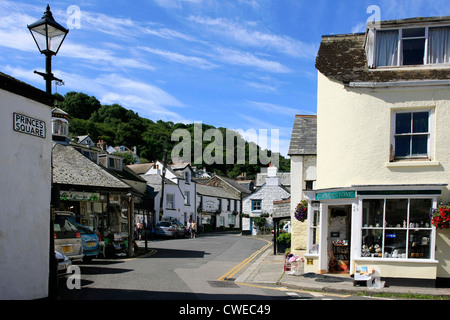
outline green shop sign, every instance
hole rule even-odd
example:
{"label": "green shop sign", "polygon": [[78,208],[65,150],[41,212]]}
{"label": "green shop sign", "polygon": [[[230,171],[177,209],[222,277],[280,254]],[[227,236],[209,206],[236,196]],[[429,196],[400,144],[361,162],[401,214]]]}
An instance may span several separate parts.
{"label": "green shop sign", "polygon": [[98,193],[74,192],[76,191],[61,191],[60,194],[60,200],[65,201],[75,201],[92,202],[96,202],[100,201],[100,194]]}
{"label": "green shop sign", "polygon": [[355,192],[357,191],[337,191],[335,192],[331,192],[317,193],[316,196],[315,200],[318,201],[325,200],[344,199],[351,199],[356,198],[357,193]]}

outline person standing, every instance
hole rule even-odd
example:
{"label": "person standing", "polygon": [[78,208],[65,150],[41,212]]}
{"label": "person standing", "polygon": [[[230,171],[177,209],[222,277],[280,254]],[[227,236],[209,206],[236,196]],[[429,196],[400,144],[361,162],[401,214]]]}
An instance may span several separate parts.
{"label": "person standing", "polygon": [[186,226],[186,230],[189,235],[191,235],[191,219],[189,219]]}
{"label": "person standing", "polygon": [[196,238],[196,228],[197,226],[195,221],[193,220],[192,219],[191,226],[191,238]]}
{"label": "person standing", "polygon": [[138,221],[136,228],[137,226],[137,232],[139,240],[141,240],[142,235],[143,225],[140,219],[139,222]]}

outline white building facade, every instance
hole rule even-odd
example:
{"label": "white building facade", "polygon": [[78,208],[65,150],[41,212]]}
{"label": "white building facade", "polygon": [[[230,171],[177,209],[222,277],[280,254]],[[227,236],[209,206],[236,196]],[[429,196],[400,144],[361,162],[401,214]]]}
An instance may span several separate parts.
{"label": "white building facade", "polygon": [[291,157],[291,196],[290,203],[291,229],[291,249],[297,254],[303,254],[307,246],[307,241],[308,223],[297,220],[294,213],[297,206],[300,202],[306,199],[305,191],[314,190],[317,178],[317,117],[313,115],[297,115],[295,118],[288,155]]}
{"label": "white building facade", "polygon": [[0,299],[11,300],[19,299],[24,300],[46,298],[49,294],[49,277],[50,253],[54,254],[54,249],[50,248],[51,186],[52,177],[51,170],[52,127],[51,116],[52,99],[46,93],[10,77],[0,73],[0,124],[1,148],[0,163],[1,191],[0,196],[2,204],[0,219],[0,233],[1,237],[0,252]]}
{"label": "white building facade", "polygon": [[240,209],[241,205],[240,198],[221,187],[210,186],[201,184],[198,184],[197,187],[198,219],[201,223],[197,224],[205,231],[213,231],[217,229],[229,229],[240,228],[240,223],[239,219],[240,215]]}
{"label": "white building facade", "polygon": [[278,169],[277,167],[272,166],[267,168],[267,177],[264,185],[252,194],[243,199],[242,213],[246,216],[242,218],[242,228],[243,232],[248,232],[253,235],[258,234],[258,228],[254,223],[253,218],[260,217],[265,214],[268,214],[267,220],[268,226],[273,223],[272,219],[270,218],[273,213],[273,201],[285,200],[289,198],[290,194],[280,183],[280,179],[277,175]]}

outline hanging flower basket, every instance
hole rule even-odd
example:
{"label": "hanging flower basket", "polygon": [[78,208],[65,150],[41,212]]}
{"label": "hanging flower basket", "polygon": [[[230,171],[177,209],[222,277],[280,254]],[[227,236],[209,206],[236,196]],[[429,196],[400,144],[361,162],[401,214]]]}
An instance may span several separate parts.
{"label": "hanging flower basket", "polygon": [[436,228],[441,229],[446,229],[450,228],[450,206],[449,204],[445,205],[444,204],[440,204],[437,208],[433,210],[433,214],[431,215],[432,223]]}
{"label": "hanging flower basket", "polygon": [[302,200],[297,206],[294,213],[295,217],[298,221],[303,222],[307,219],[308,203],[306,200]]}

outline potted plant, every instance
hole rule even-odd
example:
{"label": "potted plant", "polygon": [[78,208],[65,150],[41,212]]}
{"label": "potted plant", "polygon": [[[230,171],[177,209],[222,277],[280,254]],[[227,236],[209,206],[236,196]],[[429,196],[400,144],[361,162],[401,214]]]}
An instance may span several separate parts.
{"label": "potted plant", "polygon": [[278,252],[282,252],[283,253],[288,249],[290,249],[291,245],[291,234],[289,233],[282,233],[276,238],[277,242]]}
{"label": "potted plant", "polygon": [[445,205],[441,203],[437,208],[433,210],[433,212],[431,216],[432,224],[438,229],[449,229],[450,227],[450,205],[448,204]]}

